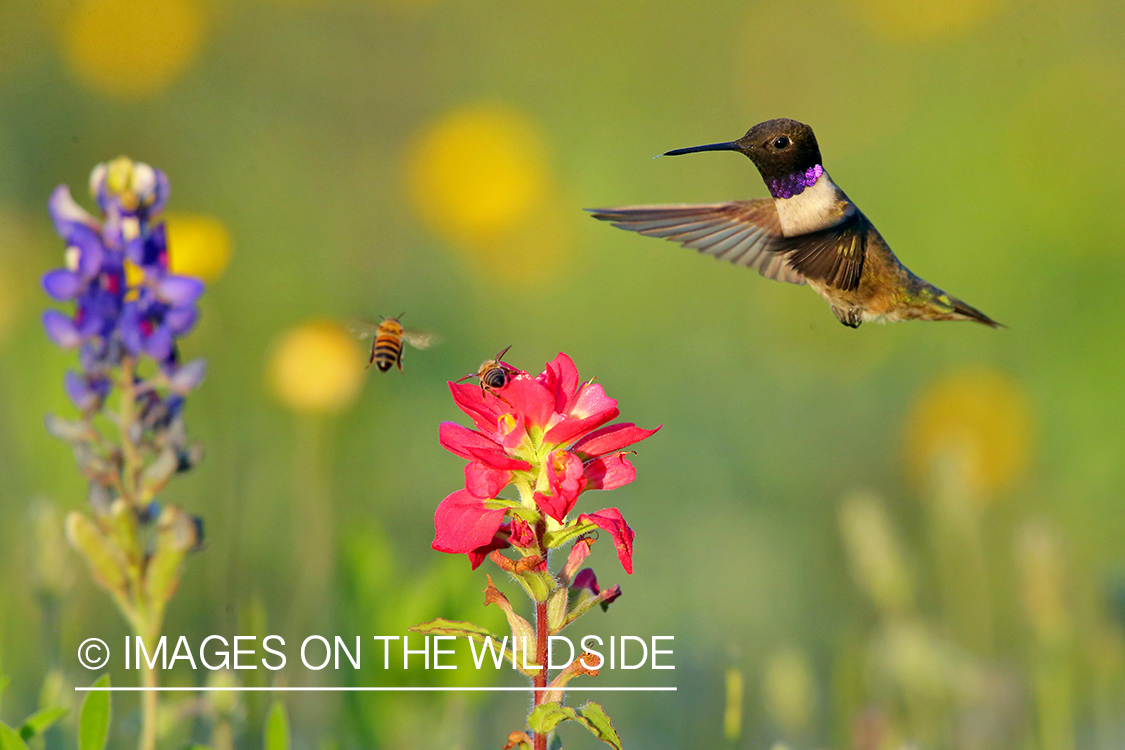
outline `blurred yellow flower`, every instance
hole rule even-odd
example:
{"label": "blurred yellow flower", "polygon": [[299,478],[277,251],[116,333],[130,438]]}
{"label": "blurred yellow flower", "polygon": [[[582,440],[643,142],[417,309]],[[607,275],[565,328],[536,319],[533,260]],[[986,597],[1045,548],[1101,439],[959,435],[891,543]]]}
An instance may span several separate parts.
{"label": "blurred yellow flower", "polygon": [[1028,400],[1019,384],[1009,376],[993,370],[974,369],[947,376],[929,385],[918,397],[908,417],[906,447],[909,467],[924,486],[930,486],[935,469],[951,465],[961,473],[967,489],[979,496],[986,496],[1008,486],[1023,473],[1030,460],[1032,420]]}
{"label": "blurred yellow flower", "polygon": [[172,273],[196,277],[210,282],[222,275],[230,261],[232,242],[230,235],[223,223],[212,217],[203,215],[170,213],[165,217],[168,240],[170,269]]}
{"label": "blurred yellow flower", "polygon": [[794,647],[782,647],[768,655],[763,673],[762,691],[767,711],[772,721],[787,735],[795,735],[805,732],[810,726],[817,700],[816,684],[808,657],[801,649]]}
{"label": "blurred yellow flower", "polygon": [[471,105],[448,113],[430,126],[414,144],[408,158],[408,168],[411,196],[420,215],[435,228],[458,239],[472,239],[506,229],[532,211],[544,194],[547,172],[543,142],[538,130],[526,115],[497,105]]}
{"label": "blurred yellow flower", "polygon": [[968,31],[994,16],[1002,6],[1002,0],[942,0],[938,2],[905,2],[901,0],[854,0],[861,14],[875,32],[891,40],[903,42],[923,41],[944,38]]}
{"label": "blurred yellow flower", "polygon": [[535,123],[525,114],[502,105],[477,103],[448,112],[431,125],[411,144],[406,157],[406,177],[412,204],[423,222],[463,254],[476,274],[516,282],[540,282],[560,267],[569,247],[568,225],[561,214],[549,170],[544,139]]}
{"label": "blurred yellow flower", "polygon": [[274,395],[289,408],[302,413],[338,413],[352,403],[358,394],[363,381],[363,366],[353,338],[338,325],[329,321],[310,321],[286,332],[275,346],[269,365],[269,384]]}
{"label": "blurred yellow flower", "polygon": [[64,59],[69,69],[81,82],[100,93],[121,98],[141,98],[159,93],[176,80],[197,56],[201,47],[205,22],[204,8],[199,0],[163,0],[141,4],[127,0],[77,0],[66,21],[63,38]]}

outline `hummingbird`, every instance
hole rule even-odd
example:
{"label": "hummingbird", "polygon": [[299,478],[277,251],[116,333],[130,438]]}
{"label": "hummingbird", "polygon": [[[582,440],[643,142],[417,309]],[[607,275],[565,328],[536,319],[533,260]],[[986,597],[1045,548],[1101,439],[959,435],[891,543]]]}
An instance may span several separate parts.
{"label": "hummingbird", "polygon": [[755,125],[739,140],[671,150],[661,156],[675,156],[706,151],[734,151],[747,155],[758,169],[772,198],[705,204],[646,205],[589,210],[595,218],[612,222],[615,227],[666,239],[735,264],[756,269],[764,277],[800,285],[807,284],[829,303],[834,314],[845,326],[856,328],[866,321],[935,320],[973,320],[996,329],[1002,325],[980,311],[913,274],[898,259],[874,226],[826,173],[816,138],[810,126],[791,119],[773,119]]}

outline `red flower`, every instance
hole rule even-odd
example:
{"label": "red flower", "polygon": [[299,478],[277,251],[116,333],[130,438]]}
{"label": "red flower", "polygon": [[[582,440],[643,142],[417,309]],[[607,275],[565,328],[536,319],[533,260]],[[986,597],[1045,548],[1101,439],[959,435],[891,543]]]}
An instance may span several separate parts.
{"label": "red flower", "polygon": [[[629,423],[607,424],[620,414],[615,400],[607,396],[600,383],[581,382],[572,360],[561,352],[536,378],[505,363],[512,376],[505,386],[484,391],[475,383],[448,383],[455,402],[473,421],[475,430],[450,422],[442,423],[438,436],[442,446],[468,461],[465,470],[465,489],[446,497],[435,515],[435,550],[470,555],[475,567],[487,552],[514,544],[522,548],[541,546],[543,532],[568,524],[567,518],[583,492],[590,489],[611,490],[634,481],[637,472],[621,450],[656,433]],[[630,572],[632,533],[615,508],[581,516],[612,534],[625,569]],[[507,508],[487,508],[484,501],[496,498],[503,488],[514,483],[519,490],[522,507],[542,513],[539,523],[511,517]]]}

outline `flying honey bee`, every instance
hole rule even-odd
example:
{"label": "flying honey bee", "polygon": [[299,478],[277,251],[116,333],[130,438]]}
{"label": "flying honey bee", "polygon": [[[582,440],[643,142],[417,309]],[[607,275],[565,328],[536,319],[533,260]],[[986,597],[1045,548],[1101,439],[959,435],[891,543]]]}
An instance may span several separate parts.
{"label": "flying honey bee", "polygon": [[479,382],[483,399],[484,393],[489,393],[499,399],[508,403],[497,391],[508,385],[513,375],[520,372],[515,368],[501,361],[511,346],[509,345],[492,359],[484,361],[476,372],[470,373],[455,382],[461,382],[475,376]]}
{"label": "flying honey bee", "polygon": [[373,337],[368,367],[374,364],[380,372],[386,372],[393,366],[397,366],[399,370],[403,371],[402,356],[404,342],[417,349],[424,350],[438,343],[437,337],[431,333],[404,329],[400,322],[401,314],[395,317],[383,318],[379,324],[360,322],[352,325],[362,339]]}

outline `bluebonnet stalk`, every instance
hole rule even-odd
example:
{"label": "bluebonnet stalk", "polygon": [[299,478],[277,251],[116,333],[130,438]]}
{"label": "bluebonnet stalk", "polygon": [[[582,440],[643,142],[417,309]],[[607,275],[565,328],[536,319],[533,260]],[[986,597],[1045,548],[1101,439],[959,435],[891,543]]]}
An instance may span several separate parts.
{"label": "bluebonnet stalk", "polygon": [[[80,469],[88,481],[92,517],[73,511],[67,519],[68,538],[85,558],[96,581],[110,593],[137,636],[154,643],[162,628],[164,609],[178,585],[185,557],[202,542],[202,522],[175,505],[161,508],[155,499],[174,476],[197,464],[202,450],[188,441],[183,416],[185,397],[201,382],[206,368],[202,360],[182,363],[177,340],[191,330],[197,319],[196,303],[205,288],[200,280],[170,273],[165,225],[156,221],[167,202],[170,184],[163,172],[122,157],[94,168],[89,187],[103,218],[99,220],[77,205],[66,186],[56,188],[49,201],[51,219],[66,244],[64,267],[47,272],[41,283],[54,300],[73,304],[72,313],[51,308],[42,315],[46,334],[60,347],[78,350],[78,370],[65,373],[65,389],[81,416],[76,421],[48,416],[48,430],[72,445]],[[144,693],[140,748],[150,750],[156,742],[156,692]],[[142,668],[145,687],[155,687],[156,673]]]}

